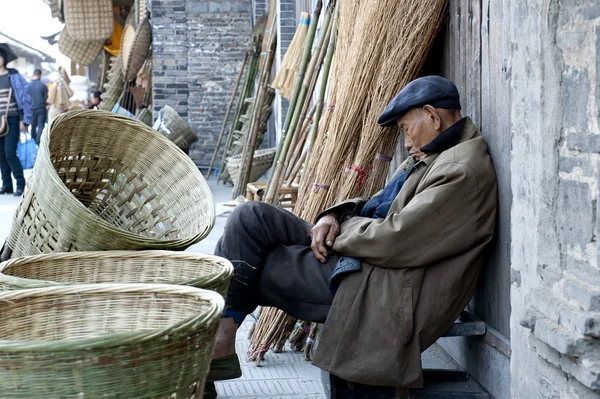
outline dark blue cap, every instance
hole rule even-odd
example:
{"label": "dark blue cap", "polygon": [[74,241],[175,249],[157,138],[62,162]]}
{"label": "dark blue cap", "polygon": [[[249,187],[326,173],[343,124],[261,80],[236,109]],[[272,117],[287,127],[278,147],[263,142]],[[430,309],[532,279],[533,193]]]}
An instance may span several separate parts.
{"label": "dark blue cap", "polygon": [[387,106],[377,121],[381,126],[386,127],[393,126],[399,118],[400,118],[410,110],[414,108],[430,105],[436,108],[461,110],[460,95],[454,83],[447,79],[440,76],[432,75],[416,79],[405,86]]}

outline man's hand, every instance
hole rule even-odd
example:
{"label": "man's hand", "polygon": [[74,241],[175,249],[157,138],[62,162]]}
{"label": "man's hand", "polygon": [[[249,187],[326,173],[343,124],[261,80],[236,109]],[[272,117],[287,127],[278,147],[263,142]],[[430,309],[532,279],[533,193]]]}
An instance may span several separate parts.
{"label": "man's hand", "polygon": [[322,263],[326,262],[328,254],[328,248],[331,248],[334,244],[336,238],[340,231],[340,229],[335,213],[329,213],[324,215],[312,229],[310,233],[311,241],[311,248],[316,258]]}
{"label": "man's hand", "polygon": [[20,132],[25,132],[27,128],[23,121],[20,121]]}

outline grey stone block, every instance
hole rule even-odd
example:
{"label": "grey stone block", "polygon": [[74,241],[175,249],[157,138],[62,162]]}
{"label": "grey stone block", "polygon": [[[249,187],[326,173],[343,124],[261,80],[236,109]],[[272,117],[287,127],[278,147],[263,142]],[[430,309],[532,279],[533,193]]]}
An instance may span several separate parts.
{"label": "grey stone block", "polygon": [[581,157],[561,156],[559,159],[559,171],[562,172],[571,173],[577,168],[581,169],[584,176],[589,177],[594,176],[593,168],[590,160],[586,158]]}
{"label": "grey stone block", "polygon": [[582,308],[587,311],[600,312],[600,287],[595,287],[585,282],[569,278],[562,279],[562,290],[566,297],[574,301]]}
{"label": "grey stone block", "polygon": [[593,232],[593,223],[595,210],[593,206],[589,187],[587,184],[568,180],[560,180],[559,185],[557,202],[558,208],[558,220],[559,238],[562,243],[568,245],[577,245],[584,246],[592,240]]}
{"label": "grey stone block", "polygon": [[567,147],[571,150],[575,150],[583,152],[600,153],[600,134],[595,134],[572,133],[567,135]]}
{"label": "grey stone block", "polygon": [[208,12],[208,3],[203,1],[190,1],[188,5],[188,11],[194,13],[204,13]]}
{"label": "grey stone block", "polygon": [[590,83],[587,70],[572,68],[568,68],[563,74],[563,83],[562,85],[564,102],[563,100],[564,109],[563,117],[564,127],[573,127],[581,131],[587,131],[587,115],[588,95],[590,88]]}
{"label": "grey stone block", "polygon": [[231,3],[228,1],[217,2],[215,1],[209,1],[208,4],[208,12],[213,13],[218,13],[231,12]]}

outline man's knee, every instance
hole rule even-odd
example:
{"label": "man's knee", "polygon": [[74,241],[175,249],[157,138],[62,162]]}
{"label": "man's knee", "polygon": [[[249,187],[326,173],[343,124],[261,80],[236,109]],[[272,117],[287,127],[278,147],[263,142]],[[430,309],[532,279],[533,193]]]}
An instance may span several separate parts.
{"label": "man's knee", "polygon": [[262,220],[262,215],[269,210],[266,210],[270,207],[268,204],[258,201],[248,201],[237,206],[229,217],[227,223],[232,227],[244,226],[249,227],[254,226]]}

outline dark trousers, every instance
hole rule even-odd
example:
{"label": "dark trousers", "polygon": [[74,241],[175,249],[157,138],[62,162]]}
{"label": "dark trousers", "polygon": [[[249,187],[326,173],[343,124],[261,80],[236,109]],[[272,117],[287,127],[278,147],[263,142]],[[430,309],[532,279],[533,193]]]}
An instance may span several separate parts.
{"label": "dark trousers", "polygon": [[10,189],[13,188],[11,172],[16,181],[18,189],[24,189],[25,185],[25,181],[22,166],[17,154],[17,146],[20,139],[20,134],[19,117],[11,117],[8,118],[9,132],[6,136],[0,138],[0,167],[2,178],[2,187]]}
{"label": "dark trousers", "polygon": [[31,135],[35,142],[39,145],[41,139],[42,133],[46,123],[47,119],[47,112],[46,108],[38,108],[32,110],[31,129]]}
{"label": "dark trousers", "polygon": [[333,298],[328,288],[329,279],[338,259],[338,255],[329,255],[327,263],[323,264],[316,259],[310,247],[309,232],[313,226],[282,208],[259,202],[248,202],[237,207],[229,217],[224,232],[216,247],[215,254],[231,261],[234,265],[235,273],[230,285],[226,302],[226,309],[249,314],[259,305],[277,307],[293,317],[308,321],[325,322]]}

